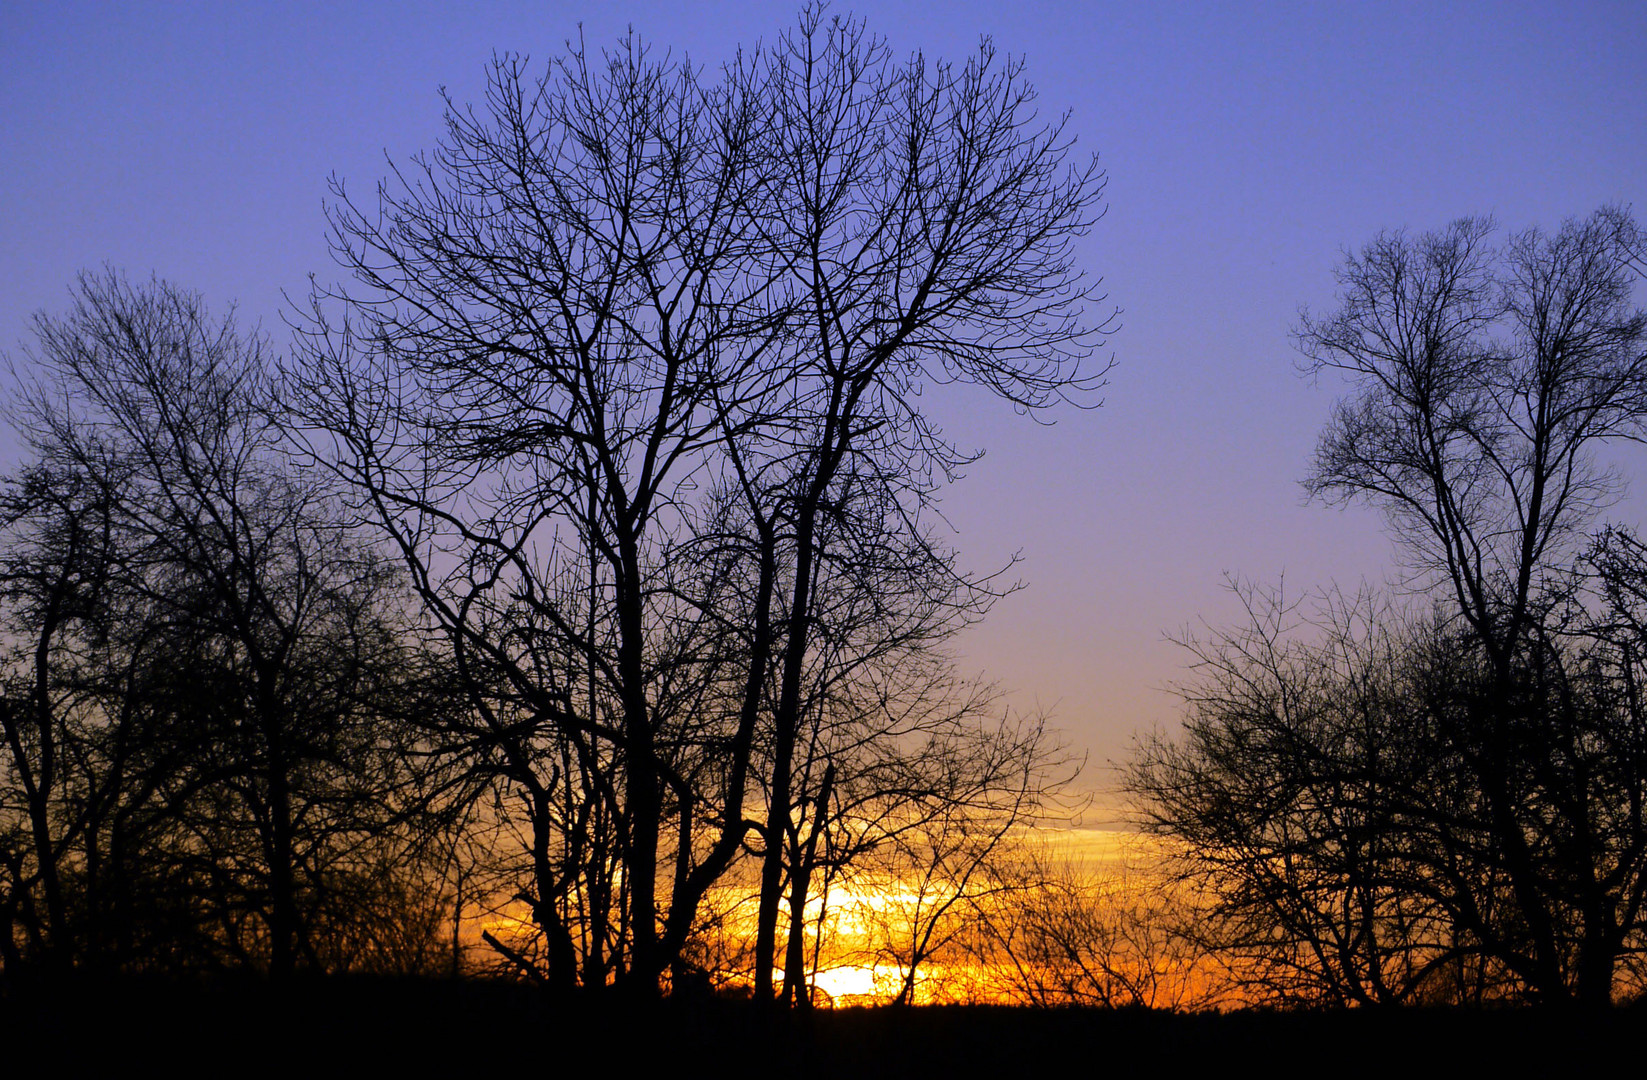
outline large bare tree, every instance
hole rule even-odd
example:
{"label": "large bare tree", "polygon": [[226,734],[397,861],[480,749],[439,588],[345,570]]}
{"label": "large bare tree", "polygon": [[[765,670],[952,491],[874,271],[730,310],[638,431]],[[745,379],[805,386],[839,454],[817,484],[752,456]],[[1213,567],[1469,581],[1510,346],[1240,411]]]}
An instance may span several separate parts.
{"label": "large bare tree", "polygon": [[1192,715],[1182,741],[1149,743],[1133,776],[1153,828],[1186,843],[1205,872],[1219,881],[1226,912],[1246,919],[1246,942],[1292,976],[1273,981],[1348,1001],[1414,1000],[1438,992],[1456,998],[1511,995],[1603,1005],[1612,999],[1620,962],[1639,947],[1647,872],[1642,725],[1635,683],[1634,590],[1642,571],[1634,542],[1616,531],[1583,557],[1596,515],[1623,490],[1620,476],[1597,459],[1609,444],[1647,434],[1647,315],[1633,304],[1640,263],[1639,231],[1625,211],[1609,207],[1548,233],[1533,228],[1497,241],[1491,222],[1468,218],[1432,234],[1384,233],[1343,262],[1337,311],[1301,322],[1297,338],[1314,371],[1342,373],[1351,387],[1322,436],[1307,490],[1324,501],[1364,501],[1382,510],[1408,559],[1415,594],[1435,607],[1419,616],[1335,619],[1313,643],[1287,634],[1277,608],[1258,605],[1253,624],[1199,652],[1209,681],[1192,691]]}
{"label": "large bare tree", "polygon": [[[964,66],[898,61],[858,23],[811,10],[774,46],[713,72],[656,59],[633,37],[596,58],[579,44],[535,75],[514,57],[495,61],[483,107],[448,106],[447,138],[359,205],[340,185],[332,216],[335,252],[354,280],[316,296],[303,360],[289,371],[289,400],[312,447],[352,485],[359,508],[399,547],[430,618],[448,637],[475,704],[466,751],[525,812],[533,855],[523,895],[548,946],[546,968],[518,957],[558,986],[622,976],[647,993],[679,959],[704,894],[757,836],[763,868],[755,979],[760,996],[771,997],[779,905],[806,809],[828,796],[797,788],[798,744],[852,671],[930,646],[988,605],[988,582],[967,578],[929,531],[931,496],[961,460],[915,400],[927,382],[970,381],[1028,411],[1090,397],[1103,369],[1086,366],[1103,326],[1085,320],[1094,289],[1075,266],[1075,244],[1096,218],[1103,177],[1092,160],[1076,160],[1062,124],[1038,121],[1020,66],[984,47]],[[608,822],[617,860],[595,873],[595,819]],[[611,961],[574,974],[597,940]]]}

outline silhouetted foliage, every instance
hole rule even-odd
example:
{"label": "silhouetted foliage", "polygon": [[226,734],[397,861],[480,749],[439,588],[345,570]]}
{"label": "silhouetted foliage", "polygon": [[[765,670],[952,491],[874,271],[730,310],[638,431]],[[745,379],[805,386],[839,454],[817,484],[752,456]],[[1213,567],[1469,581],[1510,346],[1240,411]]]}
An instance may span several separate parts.
{"label": "silhouetted foliage", "polygon": [[1641,253],[1638,230],[1625,213],[1607,208],[1549,235],[1530,229],[1493,248],[1491,223],[1470,219],[1421,238],[1387,233],[1347,259],[1339,274],[1342,308],[1327,319],[1303,319],[1298,340],[1314,369],[1345,372],[1353,388],[1324,433],[1308,490],[1326,500],[1366,500],[1384,511],[1432,611],[1402,615],[1366,601],[1329,603],[1314,636],[1294,636],[1291,610],[1278,599],[1250,598],[1251,626],[1193,645],[1205,679],[1187,692],[1192,710],[1182,739],[1147,742],[1131,776],[1152,829],[1183,844],[1191,872],[1211,886],[1224,944],[1247,958],[1247,975],[1280,998],[1364,1002],[1508,998],[1607,1004],[1619,988],[1620,964],[1641,949],[1647,879],[1646,756],[1635,674],[1639,646],[1633,609],[1644,567],[1636,541],[1618,531],[1602,535],[1585,557],[1585,532],[1622,485],[1593,455],[1606,440],[1641,438],[1647,419],[1647,316],[1630,305]]}
{"label": "silhouetted foliage", "polygon": [[[1026,825],[1059,808],[1058,790],[1077,768],[1039,719],[1010,716],[991,689],[958,678],[943,646],[1010,585],[965,571],[936,531],[936,495],[970,460],[918,405],[926,385],[967,382],[1027,413],[1091,400],[1105,370],[1085,366],[1108,324],[1085,318],[1097,292],[1074,265],[1073,246],[1098,217],[1104,177],[1054,122],[1039,121],[1021,66],[984,44],[963,66],[897,59],[859,23],[807,7],[795,31],[715,72],[656,58],[632,37],[596,59],[578,44],[535,76],[518,57],[495,58],[483,107],[448,106],[445,138],[361,206],[338,183],[330,217],[334,253],[353,281],[315,294],[290,363],[170,283],[85,274],[66,315],[36,317],[34,343],[13,360],[9,417],[29,455],[0,485],[0,730],[0,963],[11,972],[467,972],[475,936],[501,971],[562,991],[624,983],[641,996],[743,978],[759,1000],[811,1003],[821,935],[807,921],[853,875],[909,878],[921,901],[882,941],[904,971],[903,1000],[968,903],[992,887],[995,855]],[[754,909],[736,972],[711,970],[707,924],[741,888]]]}
{"label": "silhouetted foliage", "polygon": [[406,927],[385,927],[413,909],[388,910],[407,896],[416,829],[398,813],[410,774],[402,726],[391,721],[415,669],[394,568],[342,527],[328,494],[295,472],[265,411],[268,362],[263,341],[210,318],[199,298],[159,280],[134,286],[113,272],[82,276],[69,314],[38,317],[9,411],[33,458],[0,492],[5,528],[0,578],[9,649],[1,711],[9,751],[0,774],[0,823],[6,834],[5,960],[136,970],[250,966],[283,976],[301,966],[330,970],[402,963]]}

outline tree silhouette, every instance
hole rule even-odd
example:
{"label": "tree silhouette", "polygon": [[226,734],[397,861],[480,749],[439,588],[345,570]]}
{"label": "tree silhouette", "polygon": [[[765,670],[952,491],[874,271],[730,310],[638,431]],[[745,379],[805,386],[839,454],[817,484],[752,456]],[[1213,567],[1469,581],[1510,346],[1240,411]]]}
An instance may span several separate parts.
{"label": "tree silhouette", "polygon": [[428,616],[446,634],[474,706],[466,729],[447,742],[519,809],[532,862],[522,894],[546,946],[546,980],[564,986],[621,975],[647,993],[679,959],[705,894],[758,835],[763,869],[755,977],[758,996],[770,999],[783,888],[805,909],[805,823],[828,793],[796,787],[800,772],[820,783],[830,763],[797,750],[853,672],[929,647],[988,606],[988,582],[963,575],[926,528],[936,485],[965,459],[914,404],[924,382],[971,381],[1029,411],[1088,395],[1103,372],[1080,370],[1099,335],[1082,313],[1095,294],[1073,265],[1073,245],[1095,218],[1103,178],[1093,164],[1073,163],[1061,123],[1039,124],[1020,67],[985,47],[964,67],[897,62],[860,25],[809,9],[772,51],[742,57],[713,77],[682,63],[657,63],[633,37],[597,59],[577,45],[537,77],[512,57],[495,61],[483,109],[449,107],[446,139],[361,207],[339,185],[332,217],[335,252],[355,281],[315,297],[305,356],[287,374],[299,427],[401,554]]}
{"label": "tree silhouette", "polygon": [[1512,996],[1603,1005],[1612,1000],[1619,962],[1640,938],[1647,842],[1640,805],[1642,749],[1630,597],[1641,572],[1631,540],[1615,532],[1583,559],[1586,531],[1622,485],[1594,456],[1609,441],[1640,438],[1647,418],[1647,316],[1630,305],[1640,255],[1637,228],[1624,212],[1607,208],[1550,234],[1528,229],[1494,248],[1491,223],[1472,218],[1420,237],[1384,233],[1342,266],[1339,311],[1300,323],[1299,344],[1315,370],[1345,372],[1352,388],[1324,432],[1307,489],[1323,500],[1365,500],[1383,510],[1432,611],[1402,614],[1362,604],[1332,605],[1315,642],[1293,636],[1284,604],[1250,603],[1251,626],[1196,647],[1207,680],[1190,690],[1191,716],[1183,740],[1147,742],[1132,774],[1151,829],[1188,844],[1192,869],[1214,881],[1230,943],[1258,965],[1260,981],[1277,994],[1360,1002]]}
{"label": "tree silhouette", "polygon": [[[297,478],[265,409],[269,363],[262,342],[210,317],[199,298],[159,280],[136,286],[112,271],[82,277],[67,316],[41,316],[12,414],[35,459],[9,486],[5,580],[8,617],[32,644],[11,669],[20,677],[4,703],[12,779],[21,786],[35,843],[32,867],[11,883],[17,895],[41,892],[51,948],[70,943],[82,961],[120,966],[246,964],[285,976],[300,966],[329,967],[332,945],[357,930],[375,898],[358,888],[405,857],[391,831],[406,752],[382,710],[396,707],[408,661],[392,567],[342,527],[324,490]],[[79,912],[69,912],[66,875],[73,880]]]}

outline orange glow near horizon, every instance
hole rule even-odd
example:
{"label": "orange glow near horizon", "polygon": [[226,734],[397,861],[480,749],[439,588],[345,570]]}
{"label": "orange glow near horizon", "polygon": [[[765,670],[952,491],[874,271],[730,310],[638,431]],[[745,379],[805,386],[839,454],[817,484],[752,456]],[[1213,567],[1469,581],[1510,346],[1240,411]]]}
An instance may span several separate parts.
{"label": "orange glow near horizon", "polygon": [[[1019,873],[1022,880],[1007,878],[956,903],[952,885],[912,882],[865,871],[832,881],[808,900],[804,937],[809,980],[819,1005],[884,1005],[901,997],[908,975],[910,942],[945,905],[931,939],[937,946],[918,964],[910,996],[914,1003],[1020,1003],[1055,1000],[1101,1002],[1114,986],[1117,1000],[1179,1004],[1207,1000],[1208,978],[1199,961],[1136,939],[1143,936],[1103,929],[1161,904],[1166,897],[1152,867],[1160,865],[1158,843],[1129,831],[1090,829],[1040,830],[1026,835],[1006,873]],[[757,907],[752,882],[740,881],[719,885],[706,896],[701,910],[700,959],[715,986],[748,989]],[[1029,924],[1013,923],[1012,904],[1025,904],[1053,919],[1072,911],[1087,939],[1060,947],[1100,950],[1091,957],[1057,955],[1040,942],[1032,961],[1004,946],[1002,934]],[[516,898],[469,919],[461,938],[485,954],[482,931],[512,945],[529,946],[538,933],[526,904]],[[992,910],[1001,913],[1006,930],[986,929]],[[780,954],[788,932],[786,906],[779,921]],[[1026,985],[1026,964],[1037,964],[1035,985]],[[1013,948],[1033,952],[1039,943],[1016,941]]]}

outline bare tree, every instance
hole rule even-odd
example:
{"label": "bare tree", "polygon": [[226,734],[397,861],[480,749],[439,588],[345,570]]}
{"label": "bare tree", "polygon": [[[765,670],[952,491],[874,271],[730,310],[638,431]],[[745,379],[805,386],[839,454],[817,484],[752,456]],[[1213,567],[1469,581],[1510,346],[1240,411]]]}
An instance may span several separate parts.
{"label": "bare tree", "polygon": [[[1525,753],[1547,753],[1547,724],[1518,703],[1517,674],[1540,671],[1551,655],[1543,645],[1572,560],[1594,515],[1620,490],[1618,477],[1594,464],[1594,451],[1607,440],[1640,437],[1647,417],[1647,315],[1631,306],[1635,227],[1621,210],[1605,209],[1548,235],[1534,229],[1511,236],[1500,250],[1490,246],[1491,223],[1471,219],[1413,241],[1398,235],[1381,236],[1340,270],[1343,308],[1328,320],[1303,320],[1299,344],[1316,368],[1348,372],[1356,395],[1339,408],[1323,439],[1309,490],[1323,498],[1365,498],[1382,507],[1421,571],[1435,575],[1487,660],[1492,679],[1475,717],[1485,729],[1463,736],[1461,748],[1489,806],[1506,876],[1530,938],[1522,974],[1544,996],[1566,993],[1555,916],[1534,835],[1584,828],[1574,792],[1559,794],[1526,771]],[[1582,997],[1604,1001],[1610,994],[1612,960],[1595,956],[1596,971],[1579,977]],[[1545,804],[1567,807],[1538,822],[1526,813]]]}
{"label": "bare tree", "polygon": [[21,964],[17,933],[25,935],[30,956],[50,966],[64,965],[74,952],[62,873],[68,850],[87,823],[60,815],[63,793],[74,781],[63,712],[73,707],[56,684],[59,654],[77,621],[94,616],[112,566],[108,545],[110,509],[108,495],[92,478],[40,467],[9,483],[4,495],[4,521],[10,542],[0,583],[18,639],[0,707],[0,721],[8,752],[5,789],[8,819],[4,940],[8,969]]}
{"label": "bare tree", "polygon": [[[741,57],[713,78],[685,63],[655,63],[633,38],[597,60],[578,45],[534,78],[516,58],[495,61],[484,110],[449,105],[446,140],[361,208],[338,187],[333,246],[355,283],[316,297],[305,357],[288,372],[287,395],[315,452],[352,485],[359,510],[391,538],[473,697],[472,722],[450,743],[522,808],[533,867],[524,896],[549,947],[545,978],[564,987],[622,977],[649,993],[681,956],[703,896],[741,854],[752,829],[762,840],[763,877],[755,979],[769,998],[783,886],[804,910],[807,819],[829,801],[826,759],[797,791],[798,746],[823,709],[820,688],[937,639],[981,609],[979,584],[960,575],[924,526],[935,481],[963,459],[913,405],[924,380],[971,380],[1029,410],[1086,394],[1102,373],[1079,370],[1098,337],[1081,315],[1093,292],[1074,267],[1073,243],[1093,222],[1102,182],[1095,165],[1072,165],[1062,124],[1038,125],[1018,64],[999,62],[987,45],[963,68],[896,63],[861,27],[811,10],[773,52]],[[598,940],[610,961],[576,974]],[[891,602],[866,618],[877,588]]]}
{"label": "bare tree", "polygon": [[[1640,947],[1647,849],[1641,716],[1632,691],[1633,639],[1616,603],[1542,629],[1538,649],[1514,671],[1518,711],[1512,782],[1526,804],[1519,812],[1549,937],[1536,936],[1506,861],[1496,810],[1481,789],[1477,742],[1486,730],[1483,703],[1503,699],[1484,649],[1439,613],[1404,614],[1368,600],[1331,603],[1309,621],[1271,599],[1256,598],[1251,626],[1195,645],[1203,678],[1188,692],[1191,712],[1180,738],[1147,741],[1133,764],[1131,788],[1144,799],[1145,826],[1171,843],[1184,881],[1210,899],[1203,929],[1245,995],[1287,1002],[1370,1004],[1576,998],[1596,1005],[1611,1000],[1618,964]],[[1540,948],[1553,954],[1557,983],[1538,983]]]}
{"label": "bare tree", "polygon": [[896,972],[896,984],[887,988],[898,1004],[915,1003],[925,968],[937,958],[954,952],[969,932],[978,908],[1015,890],[1004,870],[1025,836],[1050,818],[1065,817],[1072,808],[1060,802],[1066,784],[1080,765],[1049,737],[1042,720],[1005,717],[992,722],[976,702],[959,713],[935,717],[924,740],[907,746],[899,759],[868,770],[846,791],[827,838],[833,873],[824,882],[858,895],[855,919],[871,930],[856,946],[874,970]]}
{"label": "bare tree", "polygon": [[[687,671],[690,655],[667,654],[656,630],[679,609],[658,571],[691,523],[692,498],[731,410],[764,378],[762,341],[776,336],[773,288],[752,209],[764,175],[751,153],[762,117],[747,86],[703,87],[692,68],[656,65],[633,40],[602,62],[576,50],[535,79],[513,58],[495,62],[485,115],[449,107],[447,142],[417,165],[422,181],[380,191],[383,213],[357,210],[342,193],[333,218],[338,256],[360,281],[344,299],[353,323],[317,326],[313,355],[297,387],[309,422],[340,441],[335,460],[402,553],[430,616],[448,635],[476,700],[480,743],[531,811],[537,921],[552,940],[568,942],[553,901],[590,884],[580,880],[584,838],[556,827],[548,809],[570,777],[558,762],[574,757],[613,817],[622,848],[624,967],[654,986],[666,963],[658,951],[657,879],[670,751],[660,684]],[[564,949],[550,977],[573,979]]]}
{"label": "bare tree", "polygon": [[[1327,595],[1313,611],[1277,596],[1246,589],[1248,625],[1192,643],[1200,678],[1184,691],[1190,711],[1181,738],[1146,740],[1132,764],[1128,787],[1143,799],[1144,826],[1176,853],[1182,884],[1211,898],[1201,936],[1224,956],[1239,988],[1250,997],[1294,1003],[1375,1004],[1418,1000],[1446,966],[1478,948],[1457,923],[1446,896],[1447,870],[1468,881],[1478,869],[1466,848],[1464,830],[1448,827],[1469,813],[1468,795],[1454,784],[1459,762],[1435,737],[1436,726],[1426,714],[1426,662],[1452,650],[1456,641],[1429,622],[1408,619],[1376,598]],[[1436,889],[1426,884],[1429,871],[1440,873]]]}
{"label": "bare tree", "polygon": [[1327,319],[1303,319],[1298,341],[1313,370],[1347,374],[1355,393],[1339,405],[1323,437],[1307,489],[1323,500],[1367,499],[1384,510],[1417,569],[1445,584],[1460,614],[1503,670],[1537,622],[1539,597],[1554,587],[1595,512],[1618,494],[1619,478],[1594,464],[1593,452],[1605,440],[1638,437],[1647,416],[1647,358],[1641,351],[1647,316],[1632,307],[1627,218],[1606,209],[1548,236],[1535,229],[1512,236],[1502,250],[1491,247],[1492,222],[1465,218],[1442,232],[1414,238],[1388,233],[1347,259],[1338,276],[1343,307]]}
{"label": "bare tree", "polygon": [[1003,891],[972,906],[969,932],[964,940],[966,965],[978,973],[989,999],[1049,1009],[1069,1006],[1197,1010],[1228,1003],[1228,981],[1220,955],[1206,947],[1205,916],[1197,896],[1172,877],[1170,860],[1152,845],[1135,844],[1093,862],[1063,848],[1071,833],[1024,837],[998,865]]}
{"label": "bare tree", "polygon": [[[901,65],[861,24],[809,8],[797,32],[780,38],[764,83],[780,117],[773,133],[781,197],[773,212],[781,250],[790,252],[798,334],[774,417],[799,419],[802,442],[775,440],[795,479],[780,513],[793,532],[793,561],[777,698],[756,961],[757,997],[768,998],[784,869],[782,836],[796,812],[791,787],[812,626],[818,617],[810,590],[828,554],[821,521],[853,514],[852,499],[890,489],[875,525],[902,533],[897,517],[926,504],[934,482],[966,460],[914,407],[912,395],[924,381],[971,381],[1029,411],[1089,392],[1103,373],[1079,370],[1099,331],[1082,320],[1084,302],[1094,298],[1073,263],[1072,244],[1093,222],[1103,186],[1095,160],[1072,164],[1062,123],[1040,125],[1020,63],[999,60],[988,42],[961,68],[916,57]],[[928,579],[917,605],[949,608],[962,619],[985,608],[978,581],[946,586],[941,573]]]}
{"label": "bare tree", "polygon": [[1146,743],[1132,776],[1152,828],[1183,843],[1218,897],[1228,943],[1255,962],[1247,971],[1280,996],[1363,1002],[1520,996],[1603,1005],[1612,999],[1618,964],[1639,932],[1645,834],[1635,794],[1642,783],[1627,594],[1635,573],[1627,542],[1603,543],[1586,573],[1580,562],[1587,530],[1622,485],[1594,456],[1611,440],[1640,439],[1647,416],[1647,315],[1631,306],[1640,243],[1628,214],[1608,208],[1550,234],[1529,229],[1494,247],[1491,223],[1468,219],[1423,237],[1382,234],[1339,270],[1340,308],[1326,319],[1303,318],[1297,337],[1314,370],[1343,372],[1353,387],[1325,430],[1307,488],[1322,500],[1365,500],[1382,509],[1410,559],[1419,615],[1338,605],[1311,637],[1292,634],[1284,605],[1254,603],[1251,625],[1195,648],[1207,681],[1190,691],[1191,714],[1182,740]]}
{"label": "bare tree", "polygon": [[[83,956],[96,959],[100,928],[112,918],[124,962],[143,962],[129,935],[171,920],[207,955],[288,974],[300,964],[319,966],[328,935],[363,911],[357,885],[394,862],[384,837],[404,759],[378,709],[393,706],[406,657],[392,567],[336,523],[324,491],[300,482],[285,463],[260,382],[270,374],[261,342],[211,318],[198,297],[159,281],[135,287],[113,271],[81,277],[73,309],[63,317],[40,316],[11,412],[36,461],[6,493],[12,509],[4,578],[14,625],[32,635],[31,691],[25,701],[6,700],[8,743],[35,825],[38,877],[53,935],[63,931],[62,873],[70,866],[85,906]],[[179,905],[140,916],[130,906],[165,894]]]}

